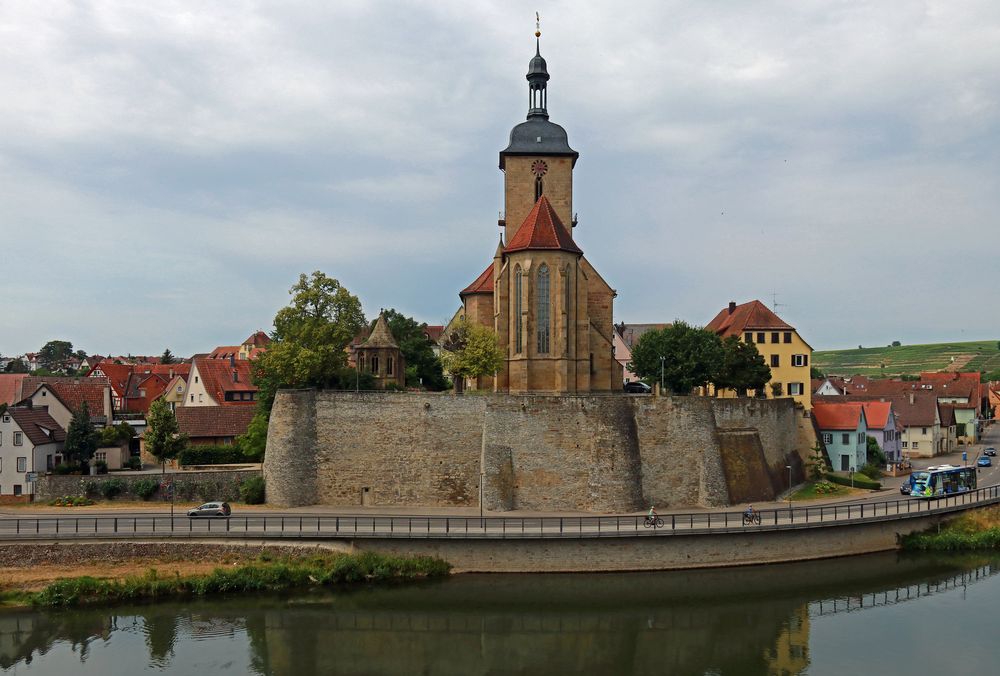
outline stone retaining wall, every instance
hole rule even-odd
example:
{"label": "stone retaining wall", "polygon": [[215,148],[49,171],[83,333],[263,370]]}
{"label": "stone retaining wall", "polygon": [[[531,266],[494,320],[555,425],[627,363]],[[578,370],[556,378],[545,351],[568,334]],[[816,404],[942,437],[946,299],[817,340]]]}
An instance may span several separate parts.
{"label": "stone retaining wall", "polygon": [[340,392],[280,391],[272,409],[264,467],[268,502],[282,506],[331,505],[467,506],[482,504],[490,510],[629,512],[649,507],[722,506],[751,495],[772,498],[787,484],[787,464],[793,466],[793,481],[801,480],[807,448],[800,448],[799,420],[803,412],[790,399],[758,400],[688,397],[455,395],[424,393]]}
{"label": "stone retaining wall", "polygon": [[[119,473],[95,476],[57,475],[40,476],[35,484],[35,501],[48,501],[58,497],[86,495],[93,497],[101,495],[100,488],[104,482],[119,479],[125,486],[118,499],[142,500],[132,489],[138,481],[151,480],[160,483],[166,480],[173,481],[176,501],[209,501],[213,500],[236,501],[240,499],[239,486],[245,479],[262,475],[259,469],[221,471],[154,473],[132,474]],[[164,499],[158,490],[149,500],[156,501]]]}

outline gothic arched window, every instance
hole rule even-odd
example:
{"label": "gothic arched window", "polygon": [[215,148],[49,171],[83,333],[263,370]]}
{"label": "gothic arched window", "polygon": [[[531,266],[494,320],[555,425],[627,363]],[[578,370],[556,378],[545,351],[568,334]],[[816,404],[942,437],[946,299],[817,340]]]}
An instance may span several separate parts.
{"label": "gothic arched window", "polygon": [[376,355],[372,355],[370,360],[371,368],[371,373],[378,374],[379,370],[379,357]]}
{"label": "gothic arched window", "polygon": [[541,354],[549,354],[550,326],[550,302],[549,293],[550,287],[549,270],[546,264],[539,266],[536,292],[537,300],[536,314],[537,334],[537,351]]}
{"label": "gothic arched window", "polygon": [[514,291],[515,298],[514,301],[515,325],[514,329],[515,333],[515,353],[521,353],[523,348],[522,341],[523,332],[522,319],[522,278],[523,276],[521,266],[515,268],[514,280],[515,278]]}
{"label": "gothic arched window", "polygon": [[535,198],[536,202],[539,200],[543,193],[543,180],[541,176],[537,176],[535,182]]}
{"label": "gothic arched window", "polygon": [[394,361],[393,357],[387,357],[387,375],[392,377],[394,368]]}

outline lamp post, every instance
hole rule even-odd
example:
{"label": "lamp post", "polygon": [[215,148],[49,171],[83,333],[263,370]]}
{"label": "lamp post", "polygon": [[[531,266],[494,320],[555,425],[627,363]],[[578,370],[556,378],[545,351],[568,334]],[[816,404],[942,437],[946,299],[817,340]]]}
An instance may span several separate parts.
{"label": "lamp post", "polygon": [[791,512],[792,506],[792,495],[791,491],[792,485],[792,465],[786,465],[786,469],[788,470],[788,501],[789,509]]}
{"label": "lamp post", "polygon": [[660,360],[661,366],[660,391],[660,395],[663,396],[664,384],[664,374],[665,356],[660,355]]}

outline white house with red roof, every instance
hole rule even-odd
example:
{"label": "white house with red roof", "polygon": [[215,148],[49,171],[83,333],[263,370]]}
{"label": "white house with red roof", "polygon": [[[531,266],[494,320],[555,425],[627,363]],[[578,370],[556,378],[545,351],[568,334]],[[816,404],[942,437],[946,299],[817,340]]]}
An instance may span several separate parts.
{"label": "white house with red roof", "polygon": [[34,492],[34,484],[28,481],[28,473],[42,473],[53,468],[62,452],[65,440],[65,431],[45,409],[31,406],[9,407],[0,417],[0,501],[26,501]]}
{"label": "white house with red roof", "polygon": [[210,406],[252,406],[256,403],[258,389],[251,381],[250,361],[237,359],[234,354],[225,359],[215,359],[208,357],[195,357],[192,363],[183,404],[184,407]]}

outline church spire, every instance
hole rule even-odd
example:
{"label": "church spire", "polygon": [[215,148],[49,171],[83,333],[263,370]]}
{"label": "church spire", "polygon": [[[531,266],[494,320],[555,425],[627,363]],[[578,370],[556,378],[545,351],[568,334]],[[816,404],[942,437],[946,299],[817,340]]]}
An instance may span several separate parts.
{"label": "church spire", "polygon": [[526,77],[529,84],[529,108],[527,119],[539,118],[548,120],[547,105],[547,82],[550,78],[545,60],[540,54],[540,19],[536,11],[536,55],[531,59]]}

